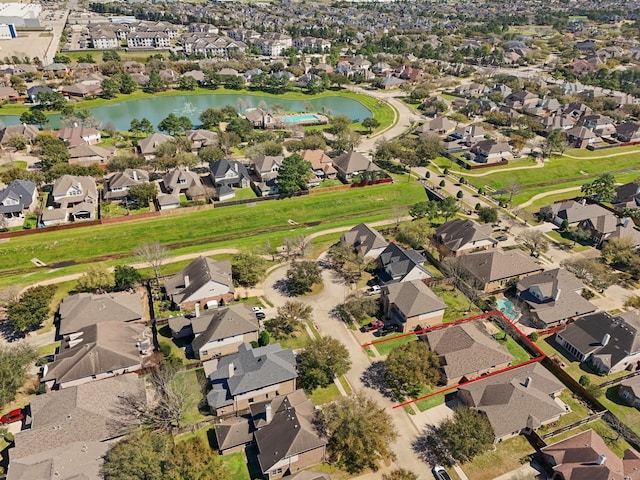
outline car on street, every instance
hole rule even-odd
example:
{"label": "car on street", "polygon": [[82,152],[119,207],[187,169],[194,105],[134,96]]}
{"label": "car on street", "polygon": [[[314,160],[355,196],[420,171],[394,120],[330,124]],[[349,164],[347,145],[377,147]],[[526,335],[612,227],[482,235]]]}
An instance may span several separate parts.
{"label": "car on street", "polygon": [[432,472],[436,480],[451,480],[450,476],[442,466],[434,466],[432,470]]}
{"label": "car on street", "polygon": [[381,320],[377,319],[375,320],[370,322],[363,326],[361,329],[362,332],[370,332],[375,331],[383,327],[384,327],[384,322]]}
{"label": "car on street", "polygon": [[378,285],[373,285],[367,289],[367,295],[371,296],[373,295],[380,294],[381,292],[381,287]]}
{"label": "car on street", "polygon": [[24,413],[23,415],[22,409],[15,409],[4,415],[0,417],[0,424],[8,424],[22,420],[24,417]]}

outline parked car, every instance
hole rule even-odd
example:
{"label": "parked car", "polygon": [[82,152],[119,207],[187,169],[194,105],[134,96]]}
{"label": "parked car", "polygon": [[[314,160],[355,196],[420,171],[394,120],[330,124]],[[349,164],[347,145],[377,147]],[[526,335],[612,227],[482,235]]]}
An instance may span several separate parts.
{"label": "parked car", "polygon": [[252,306],[252,311],[255,313],[263,312],[263,308],[259,306],[254,306],[253,308]]}
{"label": "parked car", "polygon": [[373,285],[367,289],[367,294],[371,296],[373,295],[380,294],[381,292],[381,287],[377,285]]}
{"label": "parked car", "polygon": [[436,480],[451,480],[450,476],[442,466],[434,466],[432,470],[432,474],[433,473]]}
{"label": "parked car", "polygon": [[377,330],[376,334],[379,336],[385,336],[391,333],[397,332],[400,331],[400,327],[398,325],[392,324],[388,324]]}
{"label": "parked car", "polygon": [[0,424],[9,424],[14,422],[21,421],[24,417],[24,413],[23,415],[22,409],[15,409],[4,415],[0,417]]}
{"label": "parked car", "polygon": [[505,235],[499,235],[495,237],[497,241],[501,242],[504,241],[508,240],[508,237]]}
{"label": "parked car", "polygon": [[375,331],[383,327],[385,323],[381,320],[377,319],[375,320],[370,322],[362,327],[361,330],[363,332],[370,332]]}

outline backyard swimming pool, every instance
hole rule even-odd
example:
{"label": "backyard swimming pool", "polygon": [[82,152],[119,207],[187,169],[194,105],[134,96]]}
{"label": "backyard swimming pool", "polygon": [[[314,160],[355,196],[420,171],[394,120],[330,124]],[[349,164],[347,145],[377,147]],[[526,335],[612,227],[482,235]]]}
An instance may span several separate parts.
{"label": "backyard swimming pool", "polygon": [[281,118],[284,123],[303,123],[316,122],[320,121],[320,117],[314,114],[299,114],[293,115],[285,116]]}
{"label": "backyard swimming pool", "polygon": [[498,310],[502,312],[509,320],[513,320],[517,319],[519,315],[519,311],[511,301],[505,298],[501,298],[496,301]]}

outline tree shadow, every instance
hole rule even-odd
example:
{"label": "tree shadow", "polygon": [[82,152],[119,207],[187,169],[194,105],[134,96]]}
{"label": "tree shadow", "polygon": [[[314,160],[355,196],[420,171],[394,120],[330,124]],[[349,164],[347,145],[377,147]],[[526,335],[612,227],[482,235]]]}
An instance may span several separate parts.
{"label": "tree shadow", "polygon": [[287,279],[280,279],[275,282],[273,286],[278,292],[284,296],[289,297],[293,297],[294,295],[289,291],[289,287]]}
{"label": "tree shadow", "polygon": [[397,401],[396,395],[394,393],[387,382],[384,375],[385,371],[383,362],[378,361],[371,364],[362,374],[360,378],[365,387],[373,389],[381,393],[385,397],[393,401]]}
{"label": "tree shadow", "polygon": [[438,465],[452,466],[455,462],[439,439],[436,429],[430,425],[426,425],[421,432],[412,442],[412,449],[417,456],[425,463],[433,466]]}

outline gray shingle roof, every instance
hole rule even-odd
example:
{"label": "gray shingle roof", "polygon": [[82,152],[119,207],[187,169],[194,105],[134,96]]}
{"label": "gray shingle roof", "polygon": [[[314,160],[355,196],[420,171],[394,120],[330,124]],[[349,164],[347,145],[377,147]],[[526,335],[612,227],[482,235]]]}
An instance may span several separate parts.
{"label": "gray shingle roof", "polygon": [[436,238],[450,250],[455,252],[467,245],[473,244],[480,241],[488,241],[497,245],[497,240],[493,239],[491,236],[493,230],[490,224],[481,224],[469,219],[454,219],[443,224],[434,230]]}
{"label": "gray shingle roof", "polygon": [[12,181],[6,188],[0,191],[0,214],[9,213],[18,213],[22,212],[30,207],[32,203],[34,194],[36,190],[36,186],[34,182],[18,179]]}
{"label": "gray shingle roof", "polygon": [[460,257],[460,261],[465,268],[470,273],[483,284],[498,280],[507,279],[542,270],[542,268],[529,256],[518,250],[514,250],[504,251],[500,249],[492,249],[494,250],[471,253]]}
{"label": "gray shingle roof", "polygon": [[357,225],[343,235],[340,242],[344,245],[354,248],[359,253],[365,257],[371,250],[387,247],[388,241],[376,230],[364,223],[362,223]]}
{"label": "gray shingle roof", "polygon": [[[227,260],[218,262],[206,257],[201,256],[191,263],[180,272],[166,281],[165,286],[167,292],[173,299],[178,304],[191,300],[199,300],[191,297],[210,281],[227,287],[230,293],[234,293],[231,269],[231,263]],[[189,285],[185,285],[185,277],[189,277]]]}
{"label": "gray shingle roof", "polygon": [[389,243],[378,258],[380,269],[378,274],[380,282],[384,284],[395,282],[400,282],[408,274],[415,269],[419,269],[424,279],[432,277],[423,266],[426,259],[414,250],[406,250],[400,246],[394,243]]}
{"label": "gray shingle roof", "polygon": [[434,312],[445,309],[447,306],[445,302],[435,294],[420,280],[390,284],[384,287],[383,294],[387,296],[390,304],[395,304],[398,309],[407,318]]}
{"label": "gray shingle roof", "polygon": [[[208,320],[206,328],[193,340],[192,344],[193,350],[198,350],[211,341],[220,340],[234,336],[258,331],[258,323],[255,315],[251,309],[245,304],[238,304],[229,307],[215,310],[210,314],[204,314],[200,317],[205,317],[204,321]],[[195,327],[193,333],[197,333]]]}
{"label": "gray shingle roof", "polygon": [[352,151],[343,154],[335,158],[333,161],[334,166],[341,172],[345,174],[352,174],[356,172],[369,171],[376,171],[381,169],[369,159],[359,152]]}

